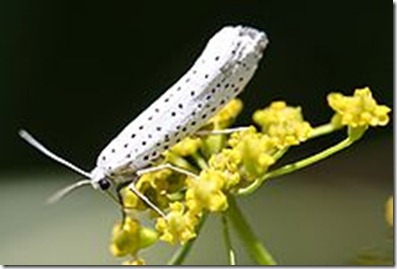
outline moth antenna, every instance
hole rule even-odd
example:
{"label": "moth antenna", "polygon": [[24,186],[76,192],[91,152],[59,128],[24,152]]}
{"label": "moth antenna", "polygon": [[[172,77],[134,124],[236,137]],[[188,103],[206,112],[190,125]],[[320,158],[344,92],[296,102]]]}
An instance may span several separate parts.
{"label": "moth antenna", "polygon": [[63,188],[59,190],[47,199],[47,203],[50,204],[56,203],[57,202],[68,194],[72,191],[82,186],[92,184],[91,180],[89,179],[84,179]]}
{"label": "moth antenna", "polygon": [[24,129],[18,131],[19,136],[35,148],[41,152],[45,155],[59,163],[60,163],[74,171],[84,176],[85,177],[89,178],[91,177],[90,173],[86,172],[70,162],[58,156],[46,148]]}

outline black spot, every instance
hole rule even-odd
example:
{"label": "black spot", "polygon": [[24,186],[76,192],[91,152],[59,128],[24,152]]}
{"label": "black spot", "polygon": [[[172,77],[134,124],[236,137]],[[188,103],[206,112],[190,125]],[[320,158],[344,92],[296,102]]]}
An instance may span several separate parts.
{"label": "black spot", "polygon": [[156,127],[157,132],[158,131],[161,131],[161,127]]}
{"label": "black spot", "polygon": [[127,158],[129,158],[127,159],[131,158],[131,154],[127,154],[126,157]]}
{"label": "black spot", "polygon": [[193,70],[193,74],[196,74],[198,72],[195,70]]}
{"label": "black spot", "polygon": [[[102,179],[98,181],[98,184],[101,189],[102,190],[104,191],[110,188],[110,183],[106,178],[102,178]],[[111,170],[111,168],[109,165],[109,170]]]}
{"label": "black spot", "polygon": [[226,104],[225,103],[226,101],[225,100],[221,100],[220,105]]}
{"label": "black spot", "polygon": [[204,78],[206,79],[210,76],[208,74],[205,74]]}
{"label": "black spot", "polygon": [[175,117],[177,115],[175,114],[177,113],[173,112],[172,111],[171,116]]}
{"label": "black spot", "polygon": [[149,158],[148,154],[147,156],[146,154],[143,158],[144,160],[148,160]]}
{"label": "black spot", "polygon": [[168,135],[165,135],[165,139],[164,137],[165,142],[169,142],[169,140],[170,140]]}
{"label": "black spot", "polygon": [[179,137],[176,141],[176,143],[179,143],[181,140]]}
{"label": "black spot", "polygon": [[196,114],[196,112],[194,110],[192,113],[192,116],[195,116]]}
{"label": "black spot", "polygon": [[228,82],[227,85],[226,83],[224,87],[225,89],[229,87],[229,86]]}
{"label": "black spot", "polygon": [[193,126],[197,123],[194,121],[192,121],[191,124]]}
{"label": "black spot", "polygon": [[207,116],[207,114],[203,114],[202,117],[202,119],[205,119]]}
{"label": "black spot", "polygon": [[159,142],[155,144],[157,145],[155,146],[160,147],[161,145],[161,143]]}
{"label": "black spot", "polygon": [[106,156],[103,156],[102,159],[104,162],[106,160]]}
{"label": "black spot", "polygon": [[178,108],[183,109],[183,104],[179,103],[178,106]]}
{"label": "black spot", "polygon": [[234,90],[234,92],[238,92],[239,91],[239,87],[236,87]]}
{"label": "black spot", "polygon": [[110,150],[112,151],[110,152],[115,153],[115,149],[114,148]]}
{"label": "black spot", "polygon": [[187,78],[186,81],[187,84],[190,80],[190,78]]}
{"label": "black spot", "polygon": [[139,130],[141,130],[145,127],[142,125],[140,127],[139,125]]}
{"label": "black spot", "polygon": [[193,91],[191,91],[191,96],[194,96],[195,94],[195,92]]}
{"label": "black spot", "polygon": [[168,150],[169,146],[167,145],[166,144],[163,148],[165,149],[163,150]]}
{"label": "black spot", "polygon": [[152,135],[150,134],[148,134],[148,138],[152,138]]}
{"label": "black spot", "polygon": [[234,88],[235,86],[235,84],[231,84],[231,87]]}
{"label": "black spot", "polygon": [[231,53],[234,54],[237,52],[234,50],[232,50]]}
{"label": "black spot", "polygon": [[125,145],[124,143],[124,148],[127,148],[128,147],[128,143],[126,143]]}
{"label": "black spot", "polygon": [[207,95],[206,98],[208,100],[212,99],[211,98],[211,95]]}
{"label": "black spot", "polygon": [[147,119],[150,121],[154,118],[151,116]]}
{"label": "black spot", "polygon": [[216,107],[213,107],[211,110],[211,112],[215,112],[216,111]]}
{"label": "black spot", "polygon": [[178,125],[177,125],[176,128],[176,130],[178,130],[182,127]]}
{"label": "black spot", "polygon": [[145,146],[147,144],[146,141],[142,141],[142,145]]}
{"label": "black spot", "polygon": [[157,107],[155,110],[156,113],[160,112],[160,111]]}
{"label": "black spot", "polygon": [[181,87],[179,87],[178,86],[177,91],[180,91],[181,89]]}
{"label": "black spot", "polygon": [[215,86],[219,88],[220,88],[221,84],[219,83]]}
{"label": "black spot", "polygon": [[202,104],[200,102],[198,105],[198,108],[201,108],[202,106]]}
{"label": "black spot", "polygon": [[136,134],[132,134],[131,137],[131,138],[135,138]]}
{"label": "black spot", "polygon": [[184,126],[182,129],[182,132],[186,132],[187,130],[186,126],[185,128]]}
{"label": "black spot", "polygon": [[216,91],[216,89],[214,88],[210,91],[213,93],[217,92]]}
{"label": "black spot", "polygon": [[243,77],[240,77],[239,80],[240,82],[243,81]]}
{"label": "black spot", "polygon": [[169,98],[167,98],[163,101],[168,102],[169,100]]}
{"label": "black spot", "polygon": [[216,56],[215,59],[215,61],[218,61],[219,60],[219,56]]}
{"label": "black spot", "polygon": [[152,153],[151,155],[153,156],[153,157],[157,155],[157,152],[155,151],[153,152]]}

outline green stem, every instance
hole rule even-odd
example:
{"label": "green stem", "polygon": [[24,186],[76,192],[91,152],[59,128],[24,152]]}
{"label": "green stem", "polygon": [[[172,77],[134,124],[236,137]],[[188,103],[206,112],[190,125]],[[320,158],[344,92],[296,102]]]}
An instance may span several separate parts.
{"label": "green stem", "polygon": [[225,215],[226,214],[222,214],[222,220],[223,232],[226,248],[227,249],[228,261],[229,265],[236,265],[235,254],[233,249],[232,246],[230,235],[230,233],[228,221]]}
{"label": "green stem", "polygon": [[[197,237],[182,245],[176,252],[175,252],[171,258],[167,263],[167,265],[173,265],[173,266],[177,265],[181,265],[190,251]],[[203,215],[196,229],[196,234],[199,235],[200,231],[204,224],[207,218],[207,214],[203,214]]]}
{"label": "green stem", "polygon": [[350,145],[356,141],[348,137],[342,141],[335,145],[319,153],[294,163],[286,165],[280,168],[265,174],[263,177],[257,180],[251,185],[244,189],[240,189],[238,193],[240,195],[244,195],[249,194],[257,190],[262,184],[265,180],[283,175],[303,168],[309,165],[313,164],[322,160],[350,146]]}
{"label": "green stem", "polygon": [[310,139],[320,136],[328,134],[332,132],[340,129],[341,127],[338,128],[331,124],[332,123],[327,123],[314,128],[310,134]]}
{"label": "green stem", "polygon": [[192,156],[196,162],[199,167],[203,170],[207,168],[208,166],[208,165],[205,159],[197,152],[196,152],[192,154]]}
{"label": "green stem", "polygon": [[242,240],[249,254],[253,259],[256,262],[261,265],[276,265],[276,262],[268,251],[262,244],[255,235],[239,208],[233,196],[228,196],[229,207],[226,213],[229,218],[233,224],[238,234]]}

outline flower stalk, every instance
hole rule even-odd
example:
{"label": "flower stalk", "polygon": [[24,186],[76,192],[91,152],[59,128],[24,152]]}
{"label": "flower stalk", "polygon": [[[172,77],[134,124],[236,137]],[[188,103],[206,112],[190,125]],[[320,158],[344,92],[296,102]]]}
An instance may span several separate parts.
{"label": "flower stalk", "polygon": [[233,225],[237,233],[241,239],[248,253],[255,262],[260,265],[276,265],[276,262],[270,253],[266,248],[256,236],[238,206],[233,196],[228,196],[229,208],[226,213],[228,217]]}

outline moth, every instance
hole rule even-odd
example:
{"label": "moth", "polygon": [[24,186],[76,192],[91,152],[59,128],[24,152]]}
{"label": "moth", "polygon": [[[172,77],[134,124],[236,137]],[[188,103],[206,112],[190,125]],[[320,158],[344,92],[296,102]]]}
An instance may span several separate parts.
{"label": "moth", "polygon": [[25,130],[20,130],[19,135],[26,141],[46,155],[87,178],[71,185],[57,192],[49,201],[56,201],[72,190],[84,185],[92,185],[94,189],[106,191],[114,184],[129,183],[128,188],[162,216],[162,212],[134,187],[139,175],[167,167],[183,173],[190,173],[168,164],[158,167],[151,167],[154,161],[159,158],[162,153],[186,137],[194,134],[216,113],[243,90],[252,77],[268,43],[268,38],[264,32],[251,27],[243,26],[226,26],[221,29],[209,40],[202,53],[187,72],[161,96],[124,128],[102,151],[98,156],[95,168],[89,172],[84,171],[68,161],[56,155],[43,146]]}

